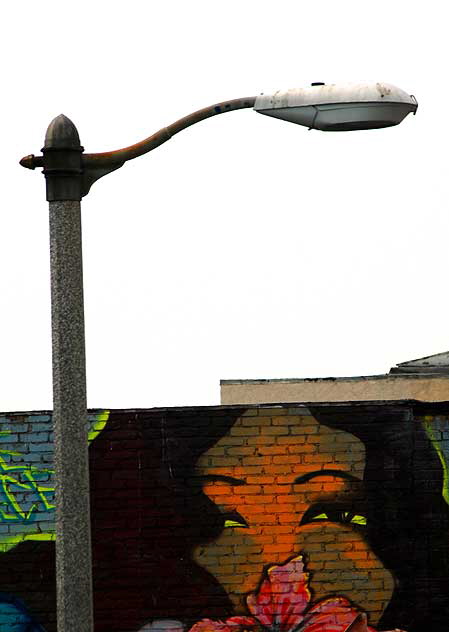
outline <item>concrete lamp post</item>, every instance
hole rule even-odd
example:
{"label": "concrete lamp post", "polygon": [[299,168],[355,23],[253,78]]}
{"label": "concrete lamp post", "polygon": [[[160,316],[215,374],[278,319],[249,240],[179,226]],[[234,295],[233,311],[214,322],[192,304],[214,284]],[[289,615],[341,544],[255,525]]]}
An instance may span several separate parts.
{"label": "concrete lamp post", "polygon": [[91,632],[93,627],[88,458],[84,324],[80,202],[95,181],[122,166],[125,162],[151,151],[185,128],[210,117],[239,109],[252,108],[263,114],[324,131],[345,131],[378,128],[396,125],[417,108],[416,99],[393,85],[380,83],[330,84],[314,83],[309,87],[219,103],[193,113],[162,129],[143,141],[126,148],[106,153],[84,154],[76,127],[66,116],[60,115],[52,121],[47,130],[42,156],[27,155],[19,163],[28,169],[43,167],[49,204],[50,224],[53,377],[56,489],[56,555],[58,632]]}

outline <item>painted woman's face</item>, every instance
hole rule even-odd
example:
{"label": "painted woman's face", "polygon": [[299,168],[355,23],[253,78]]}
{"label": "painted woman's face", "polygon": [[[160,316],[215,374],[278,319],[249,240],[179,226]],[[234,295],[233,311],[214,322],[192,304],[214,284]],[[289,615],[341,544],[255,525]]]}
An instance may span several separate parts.
{"label": "painted woman's face", "polygon": [[244,612],[244,595],[256,589],[265,567],[283,563],[299,554],[304,554],[314,600],[330,594],[344,595],[370,615],[370,621],[375,624],[391,598],[395,581],[370,549],[364,538],[366,523],[366,501],[363,490],[365,450],[361,441],[351,434],[324,426],[310,416],[281,415],[275,416],[242,416],[225,436],[201,456],[196,468],[206,495],[217,505],[223,516],[223,531],[216,540],[194,550],[194,559],[215,576],[229,595],[238,612]]}

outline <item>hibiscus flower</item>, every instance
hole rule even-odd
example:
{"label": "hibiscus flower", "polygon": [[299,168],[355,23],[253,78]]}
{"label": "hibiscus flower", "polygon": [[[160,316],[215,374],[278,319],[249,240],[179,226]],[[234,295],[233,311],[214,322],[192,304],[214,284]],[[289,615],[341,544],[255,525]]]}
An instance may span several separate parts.
{"label": "hibiscus flower", "polygon": [[309,575],[305,570],[302,556],[297,556],[283,565],[269,567],[258,590],[249,594],[246,601],[251,616],[237,616],[229,618],[225,621],[215,621],[204,619],[196,623],[188,632],[245,632],[262,628],[270,632],[377,632],[374,628],[368,626],[366,614],[357,609],[344,597],[330,597],[311,603],[311,594],[309,588]]}

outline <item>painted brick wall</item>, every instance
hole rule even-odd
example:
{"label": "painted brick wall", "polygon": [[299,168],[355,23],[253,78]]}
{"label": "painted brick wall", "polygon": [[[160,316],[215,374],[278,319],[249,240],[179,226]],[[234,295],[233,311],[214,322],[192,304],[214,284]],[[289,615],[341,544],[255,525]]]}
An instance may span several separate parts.
{"label": "painted brick wall", "polygon": [[[91,411],[89,420],[95,632],[136,632],[169,628],[197,632],[268,629],[285,632],[343,632],[367,617],[371,630],[403,629],[409,632],[447,632],[449,609],[449,404],[400,403],[296,406],[221,407],[127,411]],[[54,509],[51,414],[45,412],[1,415],[0,444],[0,632],[55,632]]]}

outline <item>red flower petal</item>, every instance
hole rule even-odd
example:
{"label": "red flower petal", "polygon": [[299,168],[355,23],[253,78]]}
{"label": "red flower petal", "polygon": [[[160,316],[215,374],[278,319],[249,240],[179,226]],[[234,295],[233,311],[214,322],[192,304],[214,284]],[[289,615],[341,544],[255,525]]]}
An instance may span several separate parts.
{"label": "red flower petal", "polygon": [[318,601],[314,604],[305,617],[303,624],[300,628],[300,632],[345,632],[352,623],[355,627],[349,632],[368,632],[365,615],[355,608],[351,606],[350,602],[344,597],[332,597]]}
{"label": "red flower petal", "polygon": [[258,625],[258,622],[254,618],[246,616],[234,616],[226,619],[226,624],[233,626],[248,627]]}
{"label": "red flower petal", "polygon": [[188,632],[238,632],[244,628],[246,629],[257,624],[255,620],[250,617],[231,617],[224,622],[222,621],[215,621],[208,619],[203,619],[193,625]]}
{"label": "red flower petal", "polygon": [[247,605],[252,615],[263,625],[267,627],[275,626],[279,632],[289,632],[298,626],[303,620],[304,611],[310,602],[311,596],[308,586],[308,573],[304,572],[304,566],[301,555],[280,566],[273,566],[268,569],[267,576],[263,581],[258,591],[247,596]]}

